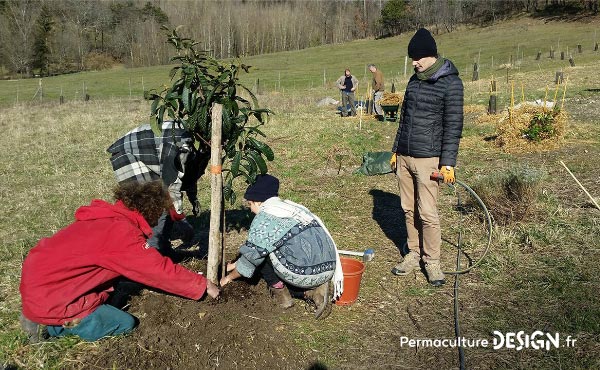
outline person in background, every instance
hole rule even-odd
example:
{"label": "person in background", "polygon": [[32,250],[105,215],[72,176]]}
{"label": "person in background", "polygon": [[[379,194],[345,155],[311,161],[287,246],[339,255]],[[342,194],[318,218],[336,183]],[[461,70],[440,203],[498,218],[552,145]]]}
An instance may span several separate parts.
{"label": "person in background", "polygon": [[157,224],[153,229],[153,236],[148,240],[149,245],[157,249],[164,255],[170,255],[172,249],[170,239],[175,221],[183,231],[185,240],[191,240],[194,235],[193,227],[186,221],[186,216],[183,210],[183,192],[185,191],[192,206],[192,211],[195,216],[200,212],[200,205],[197,198],[197,182],[204,172],[210,159],[210,152],[206,149],[194,147],[194,140],[190,133],[180,124],[169,121],[165,121],[162,126],[162,131],[160,135],[155,135],[149,124],[142,125],[130,131],[113,143],[107,150],[112,155],[110,159],[116,179],[120,183],[132,181],[141,183],[161,179],[168,189],[174,206],[166,212],[162,214]]}
{"label": "person in background", "polygon": [[383,110],[379,104],[379,100],[383,97],[385,87],[384,82],[383,73],[373,64],[369,64],[368,67],[373,76],[372,86],[373,92],[373,97],[374,111],[378,119],[383,119]]}
{"label": "person in background", "polygon": [[355,117],[357,114],[355,104],[355,92],[358,86],[358,80],[351,74],[349,69],[345,69],[344,75],[339,78],[336,82],[336,86],[340,89],[341,93],[341,113],[342,117],[347,117],[349,113],[346,106],[350,105],[351,112],[350,115]]}
{"label": "person in background", "polygon": [[436,42],[429,31],[423,28],[417,31],[408,44],[408,54],[412,61],[414,72],[407,85],[401,110],[400,122],[392,149],[391,167],[396,173],[400,189],[401,206],[404,212],[408,237],[407,241],[410,252],[404,256],[403,261],[391,270],[393,274],[403,276],[419,268],[422,260],[430,285],[439,286],[446,282],[440,265],[441,231],[437,205],[439,183],[430,179],[431,173],[440,170],[445,183],[454,183],[456,162],[463,125],[463,85],[457,69],[452,62],[438,55]]}
{"label": "person in background", "polygon": [[163,256],[154,248],[149,247],[147,240],[162,213],[173,205],[160,180],[142,183],[131,182],[119,185],[114,189],[115,204],[97,199],[76,210],[74,222],[50,237],[41,239],[25,258],[22,269],[20,288],[22,303],[21,324],[33,343],[40,339],[39,325],[45,325],[49,336],[75,335],[87,341],[94,341],[103,337],[127,333],[133,330],[136,322],[134,316],[106,303],[121,277],[173,294],[191,299],[198,300],[207,294],[216,299],[220,293],[218,287],[200,274],[173,263],[169,258]]}
{"label": "person in background", "polygon": [[250,227],[247,241],[240,247],[238,260],[227,265],[227,275],[221,279],[220,285],[224,286],[236,279],[242,277],[250,278],[257,272],[264,278],[272,295],[282,308],[290,308],[294,303],[292,297],[312,301],[316,305],[315,318],[326,317],[324,313],[330,302],[329,285],[333,279],[333,299],[338,299],[343,289],[343,276],[339,257],[335,243],[321,220],[302,205],[278,197],[279,181],[276,177],[269,175],[259,175],[254,183],[248,187],[244,196],[255,216]]}

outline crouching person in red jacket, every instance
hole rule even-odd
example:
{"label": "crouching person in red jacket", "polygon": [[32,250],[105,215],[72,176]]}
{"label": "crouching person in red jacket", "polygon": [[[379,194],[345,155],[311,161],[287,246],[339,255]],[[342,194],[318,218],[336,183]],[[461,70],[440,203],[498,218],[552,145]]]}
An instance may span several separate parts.
{"label": "crouching person in red jacket", "polygon": [[133,281],[177,295],[196,300],[207,294],[213,298],[218,298],[219,288],[199,274],[174,263],[147,244],[147,239],[162,213],[171,206],[171,201],[160,180],[141,184],[134,182],[119,185],[114,192],[116,202],[112,204],[101,200],[93,200],[90,205],[79,208],[75,213],[75,222],[48,238],[44,238],[30,251],[23,264],[20,288],[22,300],[22,326],[34,340],[39,324],[46,325],[50,336],[76,335],[88,341],[94,341],[105,336],[123,334],[131,331],[135,325],[135,317],[106,303],[113,288],[119,278],[125,277]]}

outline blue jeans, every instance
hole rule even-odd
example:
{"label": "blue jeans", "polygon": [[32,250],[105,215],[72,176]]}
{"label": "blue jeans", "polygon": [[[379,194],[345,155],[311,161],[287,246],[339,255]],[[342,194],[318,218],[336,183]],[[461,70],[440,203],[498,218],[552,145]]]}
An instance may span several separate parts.
{"label": "blue jeans", "polygon": [[72,327],[56,326],[47,325],[48,335],[58,337],[70,335],[75,335],[87,341],[94,341],[106,336],[110,336],[128,333],[132,331],[136,322],[133,316],[112,306],[104,304],[100,306],[90,314],[82,319],[80,323]]}

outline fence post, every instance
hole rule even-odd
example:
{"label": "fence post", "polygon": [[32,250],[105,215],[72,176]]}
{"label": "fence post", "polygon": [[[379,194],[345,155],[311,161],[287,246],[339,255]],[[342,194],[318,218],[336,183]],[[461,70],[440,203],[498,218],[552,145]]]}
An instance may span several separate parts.
{"label": "fence post", "polygon": [[211,164],[210,168],[211,176],[211,209],[209,233],[209,241],[207,263],[207,279],[218,285],[218,270],[223,247],[222,242],[223,225],[221,224],[222,216],[223,195],[221,157],[222,116],[222,104],[214,104],[212,108],[212,116],[211,123],[212,127],[211,138]]}
{"label": "fence post", "polygon": [[575,67],[575,63],[573,58],[571,55],[569,58],[569,62],[571,67]]}
{"label": "fence post", "polygon": [[474,63],[473,70],[472,82],[473,81],[478,81],[479,68],[478,63]]}
{"label": "fence post", "polygon": [[555,84],[562,84],[564,81],[564,76],[562,71],[557,71],[555,74]]}
{"label": "fence post", "polygon": [[488,107],[488,114],[496,114],[497,110],[496,88],[496,82],[493,78],[490,82],[490,95]]}

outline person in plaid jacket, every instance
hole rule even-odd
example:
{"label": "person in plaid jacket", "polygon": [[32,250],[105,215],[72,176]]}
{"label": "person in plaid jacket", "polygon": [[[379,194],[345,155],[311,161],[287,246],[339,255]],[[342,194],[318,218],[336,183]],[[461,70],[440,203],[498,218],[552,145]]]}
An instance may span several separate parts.
{"label": "person in plaid jacket", "polygon": [[174,221],[179,221],[188,238],[193,237],[193,228],[185,219],[185,215],[183,211],[183,192],[185,191],[192,206],[194,216],[199,213],[200,207],[197,197],[197,182],[204,172],[210,158],[210,153],[206,150],[195,150],[193,137],[181,124],[166,120],[162,125],[162,131],[159,136],[155,135],[150,125],[145,124],[135,128],[127,133],[112,144],[107,150],[112,155],[110,159],[117,181],[123,183],[130,181],[141,183],[161,179],[167,188],[174,205],[167,215],[166,211],[160,218],[158,223],[153,229],[153,235],[148,241],[149,245],[157,249],[164,254],[168,254],[171,250],[170,237]]}

